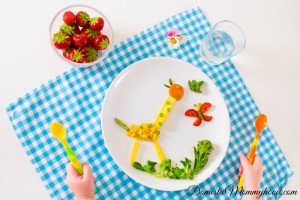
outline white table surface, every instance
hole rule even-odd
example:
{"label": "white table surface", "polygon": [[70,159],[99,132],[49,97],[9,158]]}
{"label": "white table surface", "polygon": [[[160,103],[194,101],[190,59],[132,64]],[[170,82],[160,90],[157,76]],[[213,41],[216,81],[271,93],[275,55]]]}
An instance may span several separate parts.
{"label": "white table surface", "polygon": [[[4,107],[18,97],[71,68],[55,54],[49,42],[48,30],[51,19],[58,10],[70,4],[81,3],[93,6],[104,12],[110,20],[115,32],[116,42],[119,42],[170,16],[184,10],[198,6],[204,10],[212,23],[225,19],[233,20],[244,29],[247,39],[246,49],[233,60],[246,83],[260,109],[269,116],[269,124],[278,142],[290,163],[295,174],[289,182],[287,188],[300,190],[300,167],[299,163],[300,141],[298,124],[300,119],[300,95],[299,90],[300,76],[300,0],[254,0],[250,1],[232,0],[221,1],[217,0],[206,0],[202,1],[190,0],[161,0],[143,1],[139,0],[113,1],[108,0],[96,1],[87,0],[73,1],[50,1],[28,0],[24,1],[10,0],[1,2],[0,23],[0,42],[1,46],[0,53],[1,62],[0,67],[0,185],[0,200],[16,200],[39,200],[50,199],[48,194],[16,137],[10,124]],[[285,199],[299,199],[300,195],[293,197],[285,197]]]}

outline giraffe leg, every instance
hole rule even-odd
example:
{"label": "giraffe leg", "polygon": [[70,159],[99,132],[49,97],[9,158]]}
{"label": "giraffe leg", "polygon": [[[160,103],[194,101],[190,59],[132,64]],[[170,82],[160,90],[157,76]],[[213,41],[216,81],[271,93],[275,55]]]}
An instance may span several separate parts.
{"label": "giraffe leg", "polygon": [[156,151],[160,160],[161,161],[162,161],[166,160],[165,156],[159,143],[157,142],[159,141],[155,141],[154,143]]}
{"label": "giraffe leg", "polygon": [[138,139],[135,139],[134,145],[132,151],[130,163],[131,161],[131,165],[132,164],[135,162],[138,151],[139,150],[140,142]]}

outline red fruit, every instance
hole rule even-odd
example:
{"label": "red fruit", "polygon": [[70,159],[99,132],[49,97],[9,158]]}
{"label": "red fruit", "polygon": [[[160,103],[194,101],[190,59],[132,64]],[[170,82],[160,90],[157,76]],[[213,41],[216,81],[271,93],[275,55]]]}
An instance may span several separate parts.
{"label": "red fruit", "polygon": [[102,30],[104,25],[104,21],[103,18],[99,17],[95,17],[91,19],[90,20],[90,28],[93,30],[100,31]]}
{"label": "red fruit", "polygon": [[88,43],[88,39],[86,35],[82,34],[75,34],[74,36],[73,34],[72,40],[73,44],[78,47],[85,47]]}
{"label": "red fruit", "polygon": [[201,103],[200,111],[203,115],[208,109],[209,111],[209,107],[210,109],[212,105],[210,103],[206,102],[202,104]]}
{"label": "red fruit", "polygon": [[68,48],[71,44],[71,40],[70,36],[69,36],[64,33],[60,31],[59,32],[54,34],[53,39],[54,46],[58,49],[64,49]]}
{"label": "red fruit", "polygon": [[77,13],[76,16],[76,21],[78,26],[82,27],[86,27],[89,23],[90,18],[88,14],[86,12],[82,11],[81,11]]}
{"label": "red fruit", "polygon": [[87,47],[80,47],[79,49],[83,55],[85,60],[86,60],[87,54],[88,50],[87,52]]}
{"label": "red fruit", "polygon": [[107,36],[105,35],[99,34],[96,38],[94,42],[94,45],[97,50],[104,50],[108,47],[109,43],[109,40]]}
{"label": "red fruit", "polygon": [[193,124],[195,126],[200,126],[202,122],[202,120],[200,119],[196,119]]}
{"label": "red fruit", "polygon": [[63,20],[66,24],[70,26],[75,25],[76,21],[76,17],[74,13],[70,11],[66,11],[63,16]]}
{"label": "red fruit", "polygon": [[80,34],[81,31],[80,30],[78,26],[76,25],[74,25],[74,29],[73,30],[74,34]]}
{"label": "red fruit", "polygon": [[72,50],[72,48],[70,47],[68,48],[63,50],[63,56],[68,59],[70,60],[70,53]]}
{"label": "red fruit", "polygon": [[86,47],[87,52],[86,57],[86,62],[93,62],[97,60],[99,53],[94,47]]}
{"label": "red fruit", "polygon": [[203,115],[203,120],[207,122],[211,121],[212,120],[212,116]]}
{"label": "red fruit", "polygon": [[190,109],[185,112],[185,116],[192,117],[198,117],[198,112],[197,111],[193,109]]}
{"label": "red fruit", "polygon": [[85,61],[84,56],[82,52],[82,50],[78,49],[72,49],[69,55],[70,60],[77,63],[83,63]]}
{"label": "red fruit", "polygon": [[70,26],[64,23],[64,25],[63,23],[60,27],[60,30],[66,34],[72,36],[72,35],[80,33],[79,27],[76,25]]}
{"label": "red fruit", "polygon": [[89,28],[84,27],[86,28],[84,28],[81,30],[81,34],[85,34],[87,36],[89,43],[89,44],[94,45],[94,42],[96,38],[100,33],[101,32],[93,30]]}

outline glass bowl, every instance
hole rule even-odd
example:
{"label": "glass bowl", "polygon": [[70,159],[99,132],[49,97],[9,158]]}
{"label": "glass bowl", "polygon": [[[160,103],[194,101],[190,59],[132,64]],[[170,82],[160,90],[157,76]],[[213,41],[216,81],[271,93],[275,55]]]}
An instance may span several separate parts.
{"label": "glass bowl", "polygon": [[[50,25],[49,32],[51,46],[52,46],[54,51],[56,52],[58,56],[67,62],[74,66],[79,67],[88,67],[96,64],[103,60],[108,54],[111,49],[112,49],[114,37],[113,39],[113,30],[111,25],[109,21],[103,13],[96,9],[90,6],[84,5],[71,5],[60,10],[53,18]],[[84,63],[80,63],[74,62],[68,59],[63,56],[63,51],[55,47],[52,40],[53,40],[53,35],[60,30],[60,26],[64,23],[63,18],[63,16],[66,11],[72,11],[76,16],[76,13],[80,11],[84,11],[88,13],[90,17],[102,17],[104,21],[104,26],[101,32],[102,33],[106,35],[109,39],[109,45],[105,50],[101,50],[99,53],[97,60],[96,60],[92,62]]]}

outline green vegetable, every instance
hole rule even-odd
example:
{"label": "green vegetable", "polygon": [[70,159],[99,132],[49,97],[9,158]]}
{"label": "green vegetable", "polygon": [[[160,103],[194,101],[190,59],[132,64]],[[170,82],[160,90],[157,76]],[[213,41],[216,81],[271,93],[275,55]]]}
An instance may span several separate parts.
{"label": "green vegetable", "polygon": [[122,121],[120,119],[116,118],[115,117],[115,122],[122,128],[126,131],[130,131],[129,127]]}
{"label": "green vegetable", "polygon": [[[170,88],[173,85],[173,82],[171,78],[169,78],[168,84],[164,84],[165,87]],[[169,85],[168,85],[169,84]]]}
{"label": "green vegetable", "polygon": [[203,115],[200,111],[201,105],[201,103],[197,103],[199,104],[194,104],[195,110],[197,111],[198,115],[198,116],[202,121],[204,119]]}
{"label": "green vegetable", "polygon": [[208,160],[210,154],[213,149],[213,147],[212,143],[208,140],[202,140],[198,142],[197,147],[196,149],[194,146],[194,154],[195,158],[194,163],[194,168],[193,170],[195,174],[199,173],[201,169],[205,166]]}
{"label": "green vegetable", "polygon": [[133,167],[139,170],[144,171],[143,168],[143,167],[139,162],[135,162],[131,165],[133,165]]}
{"label": "green vegetable", "polygon": [[193,179],[194,178],[194,174],[195,174],[192,168],[192,161],[187,158],[184,159],[186,160],[182,160],[181,163],[182,163],[184,167],[183,171],[184,169],[184,173],[183,173],[181,178],[189,179]]}
{"label": "green vegetable", "polygon": [[138,162],[135,162],[132,164],[134,168],[138,169],[139,170],[147,172],[151,174],[155,174],[156,172],[156,171],[155,167],[157,163],[152,161],[147,161],[147,164],[143,166]]}
{"label": "green vegetable", "polygon": [[160,172],[157,172],[159,173],[155,175],[158,177],[162,177],[166,178],[170,176],[171,170],[171,166],[172,168],[171,161],[172,163],[171,159],[167,159],[163,161],[160,164]]}
{"label": "green vegetable", "polygon": [[158,163],[151,161],[147,161],[147,165],[143,166],[143,169],[144,171],[152,174],[156,172],[155,165]]}
{"label": "green vegetable", "polygon": [[148,173],[153,175],[158,178],[182,179],[193,179],[195,175],[199,173],[202,168],[204,167],[208,160],[210,154],[213,149],[212,143],[208,140],[201,140],[201,142],[200,140],[195,148],[194,146],[194,153],[195,157],[194,161],[194,165],[192,168],[192,162],[190,159],[186,158],[185,159],[180,161],[182,165],[182,168],[181,168],[177,166],[173,167],[171,159],[168,159],[163,161],[159,164],[158,171],[155,167],[157,163],[152,161],[147,161],[147,164],[143,165],[138,162],[133,162],[133,167],[137,169]]}
{"label": "green vegetable", "polygon": [[198,93],[202,93],[202,92],[201,88],[204,83],[205,83],[204,81],[190,80],[188,81],[188,85],[191,91]]}

